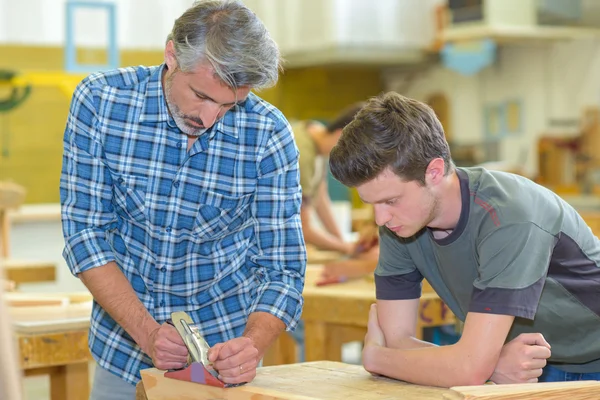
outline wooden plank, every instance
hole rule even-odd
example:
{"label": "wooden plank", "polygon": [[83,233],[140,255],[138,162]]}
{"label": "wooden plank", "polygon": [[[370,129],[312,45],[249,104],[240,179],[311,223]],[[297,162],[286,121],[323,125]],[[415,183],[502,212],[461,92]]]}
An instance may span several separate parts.
{"label": "wooden plank", "polygon": [[450,392],[444,394],[444,399],[449,400],[526,400],[595,400],[600,397],[600,381],[576,381],[572,382],[562,382],[519,384],[495,385],[471,386],[453,387]]}
{"label": "wooden plank", "polygon": [[[211,387],[194,383],[178,381],[163,377],[164,372],[154,369],[142,370],[143,388],[148,400],[195,399],[220,399],[261,400],[265,399],[316,400],[342,399],[347,400],[359,400],[368,399],[379,400],[395,398],[417,398],[421,400],[442,400],[442,394],[450,391],[446,389],[414,385],[381,377],[374,377],[359,366],[333,362],[321,362],[305,363],[259,368],[255,380],[248,384],[240,387],[224,389]],[[145,399],[138,394],[138,399]]]}
{"label": "wooden plank", "polygon": [[4,295],[2,288],[0,288],[0,378],[0,399],[21,400],[20,378],[18,373],[16,353],[14,343],[14,336],[11,327],[8,311],[3,299]]}
{"label": "wooden plank", "polygon": [[12,224],[13,223],[43,222],[50,222],[61,221],[61,212],[59,203],[46,203],[44,204],[27,204],[23,205],[17,209],[8,211],[8,216]]}
{"label": "wooden plank", "polygon": [[332,251],[318,250],[311,246],[307,246],[307,259],[309,264],[323,264],[328,262],[339,261],[345,257],[341,252]]}
{"label": "wooden plank", "polygon": [[90,361],[91,357],[88,347],[88,329],[79,329],[81,330],[53,333],[27,334],[18,334],[17,337],[19,345],[19,361],[22,369],[36,368],[54,366],[62,366]]}
{"label": "wooden plank", "polygon": [[58,306],[10,307],[10,314],[13,320],[13,326],[16,332],[21,333],[35,333],[42,332],[44,333],[88,328],[90,319],[92,305],[91,301],[86,303],[72,304]]}
{"label": "wooden plank", "polygon": [[58,302],[62,305],[89,303],[93,300],[93,296],[88,291],[84,291],[80,292],[69,292],[43,293],[21,292],[13,292],[5,294],[5,299],[10,306],[17,304],[21,306],[33,305],[39,303],[42,305],[54,305]]}
{"label": "wooden plank", "polygon": [[56,279],[56,264],[48,261],[28,260],[23,260],[7,258],[3,260],[3,267],[6,279],[13,281],[17,284],[25,283],[48,282],[54,282]]}

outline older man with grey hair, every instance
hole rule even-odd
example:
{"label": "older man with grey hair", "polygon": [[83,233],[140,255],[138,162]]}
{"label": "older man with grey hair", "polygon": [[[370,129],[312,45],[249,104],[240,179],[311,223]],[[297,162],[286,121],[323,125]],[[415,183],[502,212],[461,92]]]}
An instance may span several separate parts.
{"label": "older man with grey hair", "polygon": [[60,187],[65,245],[64,256],[73,274],[79,277],[95,297],[89,343],[97,365],[91,399],[133,399],[134,385],[140,378],[139,370],[153,365],[162,369],[177,369],[186,365],[188,351],[176,330],[167,323],[172,311],[187,311],[211,346],[209,358],[225,383],[251,382],[265,350],[286,327],[293,330],[300,316],[306,259],[299,212],[301,201],[298,166],[298,152],[288,123],[279,110],[249,91],[275,85],[280,67],[279,50],[260,20],[239,1],[204,1],[195,4],[176,20],[166,42],[163,65],[152,67],[131,67],[91,75],[82,81],[74,93],[64,137],[64,153]]}

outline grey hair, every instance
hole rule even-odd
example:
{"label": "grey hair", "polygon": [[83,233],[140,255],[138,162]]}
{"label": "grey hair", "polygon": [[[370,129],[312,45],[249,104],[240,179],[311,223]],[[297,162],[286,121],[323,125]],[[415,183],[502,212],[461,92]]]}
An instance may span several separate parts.
{"label": "grey hair", "polygon": [[192,71],[199,63],[207,61],[213,68],[216,76],[231,88],[248,87],[259,89],[270,87],[276,84],[282,61],[278,47],[262,22],[255,14],[238,0],[204,0],[196,2],[176,20],[166,42],[173,40],[178,67],[184,72]]}

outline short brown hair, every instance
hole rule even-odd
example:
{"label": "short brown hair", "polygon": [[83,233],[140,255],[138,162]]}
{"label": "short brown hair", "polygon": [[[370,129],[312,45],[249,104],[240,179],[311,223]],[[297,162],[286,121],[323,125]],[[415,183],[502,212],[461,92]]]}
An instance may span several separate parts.
{"label": "short brown hair", "polygon": [[388,167],[401,178],[407,181],[416,181],[423,185],[425,184],[425,172],[430,162],[436,158],[442,158],[445,163],[445,175],[454,169],[448,144],[445,138],[443,128],[432,109],[425,104],[393,92],[389,92],[370,99],[359,112],[351,123],[346,126],[339,141],[330,154],[330,167],[333,176],[346,186],[355,187],[374,179]]}

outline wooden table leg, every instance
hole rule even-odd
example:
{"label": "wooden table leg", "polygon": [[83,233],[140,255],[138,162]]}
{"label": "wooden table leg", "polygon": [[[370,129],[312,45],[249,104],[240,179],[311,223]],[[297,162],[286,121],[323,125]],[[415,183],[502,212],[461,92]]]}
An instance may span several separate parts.
{"label": "wooden table leg", "polygon": [[297,348],[295,341],[287,332],[282,332],[270,348],[268,349],[263,358],[263,366],[270,366],[287,364],[291,364],[297,362],[296,352]]}
{"label": "wooden table leg", "polygon": [[312,361],[319,361],[323,360],[336,361],[341,361],[341,347],[343,340],[339,333],[338,326],[334,324],[328,324],[321,322],[305,321],[305,358],[307,362]]}
{"label": "wooden table leg", "polygon": [[89,379],[89,366],[87,361],[83,362],[70,364],[59,366],[32,368],[24,370],[24,376],[31,376],[48,375],[50,379],[50,400],[87,400],[90,394]]}
{"label": "wooden table leg", "polygon": [[53,367],[50,373],[50,382],[51,400],[87,400],[90,394],[89,379],[89,373],[88,362]]}

